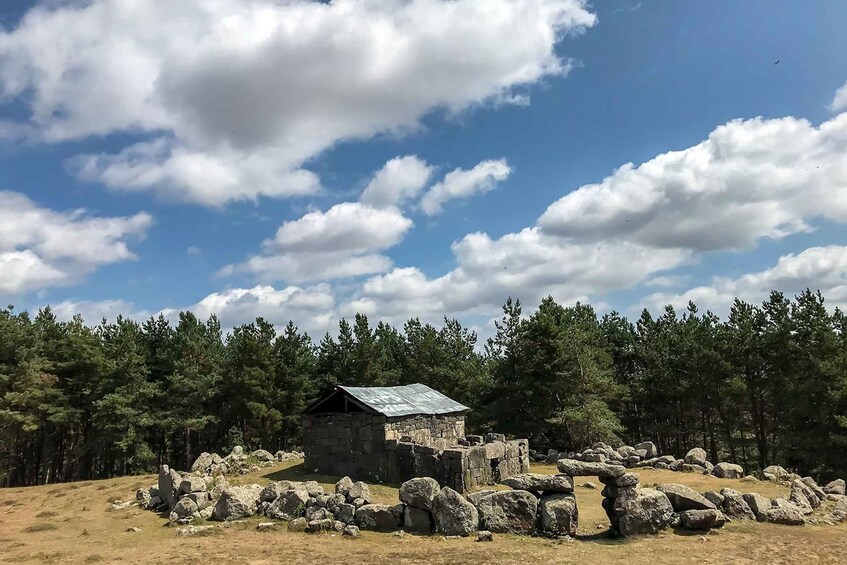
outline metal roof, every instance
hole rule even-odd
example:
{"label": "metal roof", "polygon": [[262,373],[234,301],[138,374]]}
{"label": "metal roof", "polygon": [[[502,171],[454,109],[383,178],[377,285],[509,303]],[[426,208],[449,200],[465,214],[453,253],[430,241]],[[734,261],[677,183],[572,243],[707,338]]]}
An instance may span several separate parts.
{"label": "metal roof", "polygon": [[[389,387],[358,387],[338,386],[336,390],[341,390],[365,407],[388,417],[395,417],[422,414],[429,415],[455,413],[470,410],[466,406],[451,399],[439,392],[425,385],[417,384]],[[315,408],[322,401],[318,400],[313,406]]]}

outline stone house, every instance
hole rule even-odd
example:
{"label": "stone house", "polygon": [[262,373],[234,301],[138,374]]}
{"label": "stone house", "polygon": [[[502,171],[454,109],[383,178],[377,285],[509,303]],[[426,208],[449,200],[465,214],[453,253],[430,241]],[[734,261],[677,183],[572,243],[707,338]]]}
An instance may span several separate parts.
{"label": "stone house", "polygon": [[422,384],[390,387],[354,387],[340,386],[316,400],[303,412],[303,435],[306,469],[333,475],[348,475],[358,480],[398,483],[416,476],[429,476],[461,492],[479,485],[490,484],[529,469],[528,444],[526,440],[507,441],[497,434],[490,434],[486,444],[481,436],[465,436],[465,416],[469,408]]}

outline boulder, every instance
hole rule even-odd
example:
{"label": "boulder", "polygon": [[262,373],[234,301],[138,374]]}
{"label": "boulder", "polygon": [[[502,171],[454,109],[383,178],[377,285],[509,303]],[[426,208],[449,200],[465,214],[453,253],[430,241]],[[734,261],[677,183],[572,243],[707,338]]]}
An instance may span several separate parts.
{"label": "boulder", "polygon": [[358,499],[364,500],[365,504],[369,504],[372,500],[368,485],[361,481],[359,481],[352,484],[348,491],[347,496],[348,501]]}
{"label": "boulder", "polygon": [[549,475],[530,473],[525,473],[506,478],[500,482],[516,490],[520,490],[538,492],[549,492],[570,493],[574,491],[573,482],[571,477],[566,475]]}
{"label": "boulder", "polygon": [[822,502],[826,497],[826,493],[817,483],[812,477],[803,477],[801,480],[815,495]]}
{"label": "boulder", "polygon": [[485,530],[480,530],[477,534],[477,542],[489,542],[493,541],[493,536],[492,532]]}
{"label": "boulder", "polygon": [[784,525],[804,525],[805,521],[801,512],[797,507],[791,505],[789,506],[773,506],[762,511],[762,521]]}
{"label": "boulder", "polygon": [[356,524],[362,529],[380,531],[395,531],[399,526],[398,519],[392,511],[391,506],[384,504],[365,504],[356,510],[355,517]]}
{"label": "boulder", "polygon": [[242,519],[252,516],[256,513],[259,501],[259,497],[262,487],[254,484],[255,485],[235,486],[230,486],[225,489],[215,505],[212,516],[213,520],[228,521]]}
{"label": "boulder", "polygon": [[658,485],[657,490],[664,493],[668,498],[675,512],[682,512],[690,510],[717,510],[716,506],[706,498],[689,487],[676,483]]}
{"label": "boulder", "polygon": [[630,472],[628,472],[618,477],[600,477],[601,482],[606,485],[620,488],[637,487],[639,483],[640,478],[638,474]]}
{"label": "boulder", "polygon": [[353,504],[347,503],[343,503],[339,505],[334,513],[336,518],[346,524],[354,523],[355,519],[356,508]]}
{"label": "boulder", "polygon": [[738,479],[744,476],[743,468],[739,465],[725,462],[721,462],[714,466],[712,473],[715,476],[719,478],[732,479]]}
{"label": "boulder", "polygon": [[641,455],[642,458],[654,458],[658,456],[658,451],[654,443],[649,441],[645,441],[637,444],[634,447],[637,455],[640,450],[644,450],[644,455]]}
{"label": "boulder", "polygon": [[275,481],[277,482],[272,482],[265,486],[260,493],[260,501],[265,502],[272,502],[289,489],[290,485],[288,481]]}
{"label": "boulder", "polygon": [[763,474],[768,475],[774,476],[776,480],[780,481],[787,480],[790,474],[787,470],[780,466],[776,465],[772,465],[767,467],[763,470]]}
{"label": "boulder", "polygon": [[667,496],[662,492],[652,489],[643,488],[636,490],[634,495],[614,499],[614,518],[613,525],[621,535],[626,536],[637,534],[656,533],[670,525],[674,515],[673,509]]}
{"label": "boulder", "polygon": [[740,492],[727,488],[723,488],[720,493],[724,497],[723,506],[724,515],[732,519],[745,519],[756,520],[756,516],[750,508]]}
{"label": "boulder", "polygon": [[723,513],[715,509],[692,509],[680,513],[680,526],[685,529],[692,530],[708,530],[721,527],[725,524],[726,519]]}
{"label": "boulder", "polygon": [[[307,491],[310,497],[317,498],[317,497],[325,494],[323,487],[316,481],[307,481],[302,485]],[[368,486],[361,482],[366,490]],[[368,492],[368,497],[370,496]]]}
{"label": "boulder", "polygon": [[173,508],[176,503],[177,498],[176,491],[181,481],[181,477],[177,472],[172,470],[166,465],[162,465],[159,472],[158,479],[158,485],[159,497],[167,507],[168,511]]}
{"label": "boulder", "polygon": [[799,479],[792,480],[791,487],[790,496],[789,500],[800,506],[807,503],[813,510],[821,505],[821,501],[816,494],[806,483]]}
{"label": "boulder", "polygon": [[619,465],[615,465],[604,463],[579,461],[571,459],[561,459],[557,461],[557,467],[560,472],[571,477],[580,476],[587,476],[610,477],[614,478],[622,476],[626,473],[626,467]]}
{"label": "boulder", "polygon": [[150,508],[152,499],[151,493],[151,489],[141,488],[136,490],[136,500],[138,503],[140,508],[145,509]]}
{"label": "boulder", "polygon": [[743,498],[750,508],[758,521],[766,521],[764,515],[764,511],[770,509],[772,506],[770,499],[758,493],[743,493]]}
{"label": "boulder", "polygon": [[353,481],[347,476],[345,476],[336,483],[333,492],[343,494],[346,498],[350,490],[353,485]]}
{"label": "boulder", "polygon": [[306,531],[309,533],[316,533],[325,532],[333,530],[334,525],[334,521],[329,518],[324,519],[320,519],[308,521]]}
{"label": "boulder", "polygon": [[173,523],[186,524],[192,520],[199,513],[199,509],[196,503],[192,500],[188,498],[183,498],[177,502],[169,515],[169,521]]}
{"label": "boulder", "polygon": [[272,462],[276,461],[276,456],[263,449],[252,451],[251,456],[255,459],[265,462]]}
{"label": "boulder", "polygon": [[681,472],[685,472],[701,474],[708,473],[705,467],[698,465],[684,463],[678,466],[677,470]]}
{"label": "boulder", "polygon": [[219,454],[214,453],[202,452],[192,465],[190,469],[193,472],[204,474],[208,473],[214,466],[219,465],[223,463],[223,459]]}
{"label": "boulder", "polygon": [[186,494],[194,492],[206,492],[206,480],[202,477],[190,475],[186,475],[180,482],[178,490],[178,494]]}
{"label": "boulder", "polygon": [[403,510],[403,530],[411,533],[430,534],[433,530],[433,522],[431,513],[428,510],[412,506],[406,505]]}
{"label": "boulder", "polygon": [[292,519],[289,523],[288,528],[289,531],[298,532],[303,532],[307,531],[308,527],[308,521],[302,517]]}
{"label": "boulder", "polygon": [[[466,536],[478,529],[479,521],[479,514],[476,507],[465,499],[458,492],[448,487],[444,487],[433,500],[432,511],[436,530],[445,535],[457,535]],[[489,497],[484,497],[480,502],[484,500]]]}
{"label": "boulder", "polygon": [[342,530],[342,536],[349,537],[357,537],[360,535],[360,531],[357,526],[348,524]]}
{"label": "boulder", "polygon": [[684,458],[684,463],[691,465],[697,465],[705,468],[705,464],[707,460],[707,454],[702,448],[696,447],[688,451]]}
{"label": "boulder", "polygon": [[414,478],[401,484],[399,491],[399,497],[400,501],[410,506],[429,511],[432,507],[432,501],[441,489],[440,485],[435,479],[428,477]]}
{"label": "boulder", "polygon": [[635,454],[635,448],[631,446],[624,445],[617,449],[618,454],[625,459]]}
{"label": "boulder", "polygon": [[472,504],[477,507],[481,499],[496,492],[495,490],[487,489],[468,494],[465,498]]}
{"label": "boulder", "polygon": [[277,519],[290,520],[304,515],[309,498],[308,492],[302,487],[291,489],[283,493],[272,502],[266,511],[266,515],[271,518]]}
{"label": "boulder", "polygon": [[499,491],[481,499],[478,505],[478,510],[481,527],[495,533],[532,534],[534,530],[538,511],[538,499],[531,493],[521,490]]}
{"label": "boulder", "polygon": [[845,481],[842,479],[838,479],[828,483],[823,488],[824,493],[828,494],[843,495],[847,494],[845,486]]}
{"label": "boulder", "polygon": [[833,520],[840,522],[847,520],[847,498],[841,498],[835,505],[831,513],[831,516]]}
{"label": "boulder", "polygon": [[703,496],[713,504],[719,509],[723,507],[724,497],[717,492],[709,490],[705,492]]}
{"label": "boulder", "polygon": [[557,535],[568,535],[572,536],[576,535],[578,524],[578,510],[575,495],[568,493],[554,493],[543,495],[539,503],[539,510],[541,518],[541,529],[545,532]]}

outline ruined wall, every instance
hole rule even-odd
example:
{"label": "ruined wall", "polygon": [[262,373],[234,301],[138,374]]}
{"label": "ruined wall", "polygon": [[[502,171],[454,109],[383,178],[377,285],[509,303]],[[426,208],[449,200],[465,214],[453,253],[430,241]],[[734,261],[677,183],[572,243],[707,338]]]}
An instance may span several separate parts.
{"label": "ruined wall", "polygon": [[443,486],[448,486],[462,493],[480,486],[495,484],[510,476],[530,471],[528,440],[506,440],[501,434],[489,434],[484,443],[481,436],[464,436],[464,415],[418,416],[390,419],[363,413],[304,415],[305,469],[341,476],[347,475],[356,479],[398,484],[414,477],[433,477]]}
{"label": "ruined wall", "polygon": [[348,413],[344,414],[306,415],[303,419],[303,435],[306,469],[319,471],[330,474],[347,475],[373,480],[380,480],[386,474],[385,435],[385,416],[362,413]]}
{"label": "ruined wall", "polygon": [[458,444],[460,438],[465,437],[465,418],[463,414],[436,416],[420,415],[398,418],[389,418],[385,425],[385,440],[410,441],[417,444],[436,447],[444,449]]}

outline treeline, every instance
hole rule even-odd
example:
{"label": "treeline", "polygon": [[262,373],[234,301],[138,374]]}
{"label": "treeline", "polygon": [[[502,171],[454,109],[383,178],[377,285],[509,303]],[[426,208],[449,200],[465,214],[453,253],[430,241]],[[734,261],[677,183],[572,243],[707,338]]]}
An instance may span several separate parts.
{"label": "treeline", "polygon": [[580,449],[595,442],[654,440],[662,452],[680,454],[697,445],[706,448],[712,461],[734,461],[751,470],[776,463],[824,478],[847,471],[847,317],[841,311],[828,312],[820,293],[806,291],[791,301],[776,291],[760,306],[736,300],[724,321],[691,305],[681,314],[669,306],[657,317],[645,310],[634,324],[615,312],[599,317],[590,305],[561,306],[548,297],[531,316],[523,317],[519,301],[507,301],[494,336],[478,348],[476,333],[447,318],[440,329],[412,318],[400,330],[381,321],[374,327],[364,315],[340,322],[336,338],[327,334],[317,343],[291,323],[279,332],[262,318],[223,335],[218,319],[199,320],[190,312],[181,313],[175,327],[161,316],[142,323],[120,318],[89,328],[80,317],[60,323],[48,307],[35,315],[0,309],[0,484],[10,486],[85,479],[152,471],[162,462],[186,468],[201,451],[227,452],[235,444],[271,450],[295,448],[301,442],[300,412],[314,398],[337,383],[373,387],[422,382],[474,408],[467,418],[471,431],[495,430],[530,439],[532,448]]}

